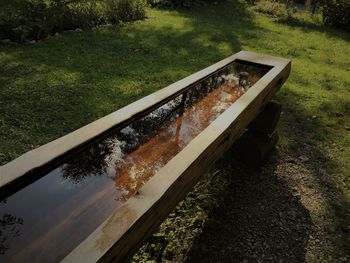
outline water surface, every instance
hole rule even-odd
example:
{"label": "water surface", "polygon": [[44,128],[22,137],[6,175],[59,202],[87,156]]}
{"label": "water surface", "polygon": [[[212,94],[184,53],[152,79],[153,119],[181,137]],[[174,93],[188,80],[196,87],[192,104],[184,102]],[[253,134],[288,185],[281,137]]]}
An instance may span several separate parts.
{"label": "water surface", "polygon": [[142,187],[144,183],[186,146],[202,131],[241,96],[267,72],[265,70],[237,63],[233,63],[203,80],[190,88],[187,92],[182,94],[150,113],[104,139],[95,143],[84,150],[77,153],[69,158],[60,166],[43,175],[40,179],[18,191],[0,202],[0,262],[56,262],[62,259],[100,225],[115,210]]}

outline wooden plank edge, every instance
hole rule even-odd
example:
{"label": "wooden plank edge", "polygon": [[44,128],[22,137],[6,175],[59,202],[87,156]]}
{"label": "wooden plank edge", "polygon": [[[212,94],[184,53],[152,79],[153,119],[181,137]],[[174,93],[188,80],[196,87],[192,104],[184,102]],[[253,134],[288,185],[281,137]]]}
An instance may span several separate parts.
{"label": "wooden plank edge", "polygon": [[193,140],[141,188],[139,195],[130,198],[122,207],[117,210],[86,239],[61,261],[66,263],[77,262],[125,262],[137,249],[140,245],[152,232],[182,199],[198,180],[199,178],[216,159],[228,149],[271,98],[276,91],[280,88],[289,75],[291,66],[290,60],[283,65],[274,68],[249,90]]}
{"label": "wooden plank edge", "polygon": [[77,148],[98,137],[108,130],[112,129],[119,124],[148,109],[154,105],[164,100],[176,92],[178,92],[201,79],[233,62],[235,59],[239,59],[270,66],[281,66],[287,60],[266,55],[258,54],[253,52],[241,51],[183,79],[126,106],[110,114],[84,126],[68,134],[28,152],[4,165],[0,167],[0,188],[15,183],[20,178],[67,154]]}

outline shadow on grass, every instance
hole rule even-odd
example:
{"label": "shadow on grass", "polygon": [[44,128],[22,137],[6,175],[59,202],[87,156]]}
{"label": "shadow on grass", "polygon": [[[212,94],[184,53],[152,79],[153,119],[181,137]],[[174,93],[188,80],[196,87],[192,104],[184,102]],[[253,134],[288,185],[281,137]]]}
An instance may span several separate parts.
{"label": "shadow on grass", "polygon": [[[306,158],[304,165],[311,171],[312,179],[316,184],[314,187],[321,193],[324,200],[326,201],[329,219],[332,223],[329,228],[324,230],[332,237],[336,250],[350,258],[350,201],[343,190],[338,186],[342,181],[344,185],[349,185],[349,174],[342,174],[345,172],[342,168],[344,164],[334,160],[327,156],[325,150],[321,148],[321,142],[327,142],[328,145],[335,141],[334,133],[328,119],[320,118],[313,118],[302,103],[296,105],[295,101],[301,100],[300,95],[288,89],[288,95],[279,97],[281,102],[286,107],[283,123],[281,126],[283,135],[288,138],[288,153],[295,158]],[[346,116],[350,116],[350,102],[344,101],[338,104],[319,103],[318,112],[327,112],[329,118],[335,119],[339,122],[346,122]],[[343,124],[339,127],[343,128]]]}
{"label": "shadow on grass", "polygon": [[301,29],[306,33],[315,31],[320,32],[326,33],[328,36],[342,39],[346,41],[350,41],[350,39],[349,34],[341,29],[336,28],[334,27],[324,26],[323,24],[311,21],[312,20],[305,20],[290,16],[292,17],[286,17],[277,19],[276,22],[280,24],[286,25],[292,27],[300,28]]}
{"label": "shadow on grass", "polygon": [[0,163],[4,163],[32,148],[61,136],[165,86],[205,67],[241,49],[239,40],[263,30],[256,26],[242,4],[235,1],[228,1],[222,6],[200,7],[190,10],[163,12],[153,11],[148,21],[126,25],[116,29],[108,28],[81,33],[68,33],[32,46],[24,46],[4,47],[0,67],[1,75],[0,80],[2,100],[6,102],[2,105],[3,117],[0,128],[2,149]]}
{"label": "shadow on grass", "polygon": [[[16,157],[31,148],[47,142],[98,118],[211,64],[241,49],[240,39],[256,41],[266,30],[253,23],[250,15],[239,2],[230,1],[222,5],[163,13],[157,12],[146,21],[114,29],[109,28],[77,34],[68,34],[31,46],[0,47],[4,57],[0,62],[0,82],[1,87],[0,127],[1,143],[0,162],[2,164]],[[278,155],[275,155],[266,171],[254,172],[255,176],[245,177],[251,171],[245,170],[242,178],[235,178],[237,184],[235,198],[231,200],[231,191],[224,193],[230,202],[220,210],[213,211],[213,221],[208,226],[208,234],[204,233],[203,237],[216,233],[216,237],[227,232],[231,239],[218,240],[216,248],[226,248],[230,244],[235,244],[242,249],[231,253],[238,257],[243,256],[245,243],[240,245],[238,237],[250,232],[244,232],[253,219],[248,217],[251,213],[266,220],[260,221],[265,232],[269,235],[267,226],[272,225],[271,236],[262,237],[260,241],[265,242],[268,247],[282,243],[278,252],[282,258],[290,254],[286,247],[289,243],[285,243],[278,231],[278,222],[290,234],[291,244],[295,245],[298,253],[293,252],[296,259],[304,260],[305,254],[305,243],[308,239],[310,223],[309,214],[299,201],[294,198],[290,188],[274,178],[274,171],[278,166]],[[289,96],[279,98],[286,109],[294,109],[287,114],[281,131],[289,142],[289,153],[296,158],[303,154],[311,157],[306,164],[328,203],[334,216],[339,251],[349,251],[349,202],[343,193],[339,191],[330,177],[324,174],[324,170],[328,171],[342,165],[329,159],[321,148],[312,144],[312,140],[333,140],[332,135],[319,120],[304,121],[310,117],[308,110],[294,103],[303,99],[298,94],[290,92]],[[272,200],[278,201],[285,200],[297,215],[297,219],[305,233],[296,234],[294,225],[288,221],[279,222],[279,212],[285,215],[289,206],[277,206],[271,210],[267,204]],[[328,32],[326,28],[288,21],[289,25],[311,31]],[[237,215],[245,216],[248,223],[240,226],[236,220]],[[348,38],[340,32],[331,30],[329,34],[341,38]],[[238,214],[238,209],[247,205],[242,214]],[[336,193],[337,202],[329,193]],[[300,243],[295,244],[296,236],[300,238]],[[262,256],[263,251],[256,251],[256,255]],[[264,208],[254,206],[258,201]],[[231,230],[230,220],[236,224]],[[329,106],[320,104],[320,110]],[[274,251],[269,249],[271,257]],[[221,223],[227,228],[220,228]],[[220,251],[213,255],[220,256]],[[348,112],[345,104],[344,112]]]}

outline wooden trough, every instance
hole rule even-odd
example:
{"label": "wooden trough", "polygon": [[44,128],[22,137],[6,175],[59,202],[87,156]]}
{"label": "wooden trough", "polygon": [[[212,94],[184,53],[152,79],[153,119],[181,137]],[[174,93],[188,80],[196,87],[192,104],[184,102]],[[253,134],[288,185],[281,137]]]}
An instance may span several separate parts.
{"label": "wooden trough", "polygon": [[31,151],[0,167],[0,221],[0,262],[27,262],[27,260],[43,262],[108,262],[113,261],[122,262],[130,258],[145,239],[150,235],[214,162],[227,150],[265,106],[289,76],[291,65],[290,60],[242,51],[213,65],[58,139]]}

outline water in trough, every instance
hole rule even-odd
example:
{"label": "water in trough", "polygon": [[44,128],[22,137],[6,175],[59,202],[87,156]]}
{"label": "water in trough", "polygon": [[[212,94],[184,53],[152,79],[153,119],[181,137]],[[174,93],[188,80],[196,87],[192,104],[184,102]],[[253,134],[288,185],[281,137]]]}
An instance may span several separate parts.
{"label": "water in trough", "polygon": [[202,131],[241,96],[265,74],[267,70],[234,62],[223,69],[206,78],[191,87],[187,91],[106,138],[93,144],[70,157],[61,165],[42,175],[40,179],[0,201],[0,262],[25,262],[29,260],[33,262],[56,262],[62,259],[100,225],[115,210],[124,202],[141,188],[147,180],[151,177],[187,145]]}

